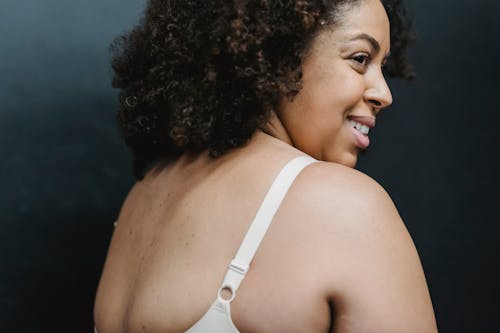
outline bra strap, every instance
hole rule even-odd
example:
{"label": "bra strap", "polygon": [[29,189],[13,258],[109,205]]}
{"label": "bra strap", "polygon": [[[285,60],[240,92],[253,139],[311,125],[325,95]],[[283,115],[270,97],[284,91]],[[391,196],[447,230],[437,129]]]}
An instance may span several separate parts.
{"label": "bra strap", "polygon": [[267,193],[239,248],[236,255],[230,264],[219,292],[220,298],[220,290],[226,288],[231,289],[232,293],[230,301],[234,298],[236,290],[238,289],[248,270],[250,264],[276,213],[285,196],[298,174],[308,165],[318,161],[309,156],[300,156],[289,161],[283,168],[275,179]]}

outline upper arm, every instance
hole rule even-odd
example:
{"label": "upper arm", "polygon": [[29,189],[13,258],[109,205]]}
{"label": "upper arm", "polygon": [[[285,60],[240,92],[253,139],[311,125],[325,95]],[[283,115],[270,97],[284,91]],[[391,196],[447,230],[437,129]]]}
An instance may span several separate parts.
{"label": "upper arm", "polygon": [[315,210],[321,220],[329,220],[326,234],[325,262],[329,269],[331,287],[329,295],[334,305],[333,332],[383,332],[428,333],[437,332],[433,309],[424,274],[415,246],[391,199],[383,188],[369,177],[353,169],[349,170],[334,170],[330,181],[323,181],[321,189],[323,201],[328,203],[323,209]]}

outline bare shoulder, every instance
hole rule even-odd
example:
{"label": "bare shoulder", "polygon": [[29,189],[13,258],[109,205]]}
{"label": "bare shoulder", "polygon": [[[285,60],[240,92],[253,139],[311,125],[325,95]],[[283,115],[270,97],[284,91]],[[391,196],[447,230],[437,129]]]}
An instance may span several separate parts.
{"label": "bare shoulder", "polygon": [[[330,217],[332,212],[349,211],[349,215],[341,216],[344,218],[350,217],[353,221],[349,221],[352,227],[361,227],[365,230],[368,219],[374,223],[380,222],[380,219],[372,219],[377,215],[384,215],[387,217],[396,215],[400,217],[392,200],[383,187],[372,178],[365,174],[357,170],[336,163],[320,162],[310,166],[304,171],[299,180],[300,193],[307,194],[301,198],[306,198],[306,206],[313,205],[315,209],[311,211],[324,216],[324,219],[332,222]],[[322,216],[314,216],[317,221],[321,217]],[[343,223],[347,222],[342,219]]]}
{"label": "bare shoulder", "polygon": [[299,199],[308,220],[313,221],[320,230],[328,230],[332,232],[328,237],[334,237],[338,244],[342,243],[347,239],[350,245],[354,239],[363,239],[366,245],[369,241],[383,247],[393,247],[397,242],[406,246],[414,245],[395,205],[389,195],[379,183],[367,175],[357,170],[335,163],[322,162],[311,165],[304,171],[299,180],[298,190],[301,194]]}
{"label": "bare shoulder", "polygon": [[321,267],[325,267],[324,278],[324,286],[327,296],[334,305],[335,315],[334,332],[414,332],[425,333],[437,332],[433,309],[424,274],[416,248],[392,200],[383,187],[370,177],[354,169],[331,163],[317,163],[304,170],[296,190],[301,194],[293,200],[301,200],[304,217],[315,230],[315,243],[321,245],[317,257],[321,262]]}

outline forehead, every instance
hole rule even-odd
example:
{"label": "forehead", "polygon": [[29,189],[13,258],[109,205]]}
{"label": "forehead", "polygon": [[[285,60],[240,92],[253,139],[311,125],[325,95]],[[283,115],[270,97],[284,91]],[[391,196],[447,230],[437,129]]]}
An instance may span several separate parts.
{"label": "forehead", "polygon": [[318,39],[322,40],[327,39],[329,44],[347,43],[360,34],[365,34],[371,36],[380,44],[382,53],[388,52],[390,48],[390,23],[386,12],[380,0],[364,0],[354,5],[347,6],[343,5],[335,16],[336,22],[331,28],[320,34]]}

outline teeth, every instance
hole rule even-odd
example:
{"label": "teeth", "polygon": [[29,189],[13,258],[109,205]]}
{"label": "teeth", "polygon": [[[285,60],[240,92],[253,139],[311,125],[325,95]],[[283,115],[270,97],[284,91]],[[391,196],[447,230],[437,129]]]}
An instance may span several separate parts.
{"label": "teeth", "polygon": [[362,133],[363,134],[368,134],[370,129],[369,127],[360,123],[356,122],[352,120],[347,121],[356,129]]}

